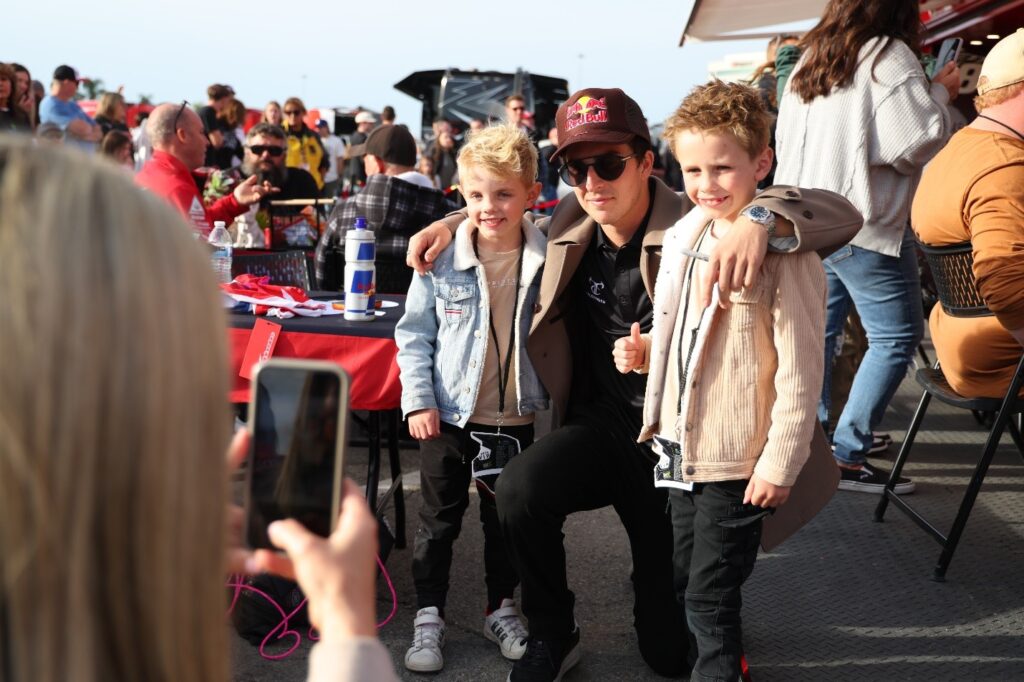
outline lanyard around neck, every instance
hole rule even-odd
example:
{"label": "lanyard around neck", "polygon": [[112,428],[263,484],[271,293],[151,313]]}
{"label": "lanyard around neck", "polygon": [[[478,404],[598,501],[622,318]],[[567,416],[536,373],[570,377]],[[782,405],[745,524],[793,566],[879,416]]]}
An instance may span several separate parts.
{"label": "lanyard around neck", "polygon": [[[525,235],[522,235],[517,262],[516,276],[508,346],[505,355],[505,361],[503,366],[499,343],[494,323],[493,306],[492,304],[489,311],[489,321],[490,333],[493,340],[498,363],[498,422],[499,431],[503,421],[505,402],[505,394],[508,387],[516,335],[516,317],[515,310],[518,303],[518,293],[520,288],[525,246]],[[478,232],[474,232],[473,237],[474,251],[479,261],[480,256],[477,242]]]}
{"label": "lanyard around neck", "polygon": [[982,118],[997,124],[1010,131],[1020,139],[1024,140],[1024,134],[1021,134],[1020,132],[1006,124],[994,118],[987,116],[983,114],[978,114],[978,118]]}

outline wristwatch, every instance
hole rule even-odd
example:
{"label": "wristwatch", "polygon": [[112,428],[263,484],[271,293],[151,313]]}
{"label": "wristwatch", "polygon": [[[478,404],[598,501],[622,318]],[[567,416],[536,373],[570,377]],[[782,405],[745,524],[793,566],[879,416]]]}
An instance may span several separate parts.
{"label": "wristwatch", "polygon": [[758,205],[749,205],[740,212],[740,215],[748,218],[754,222],[762,225],[765,229],[769,238],[775,236],[776,226],[776,221],[775,214],[765,207]]}

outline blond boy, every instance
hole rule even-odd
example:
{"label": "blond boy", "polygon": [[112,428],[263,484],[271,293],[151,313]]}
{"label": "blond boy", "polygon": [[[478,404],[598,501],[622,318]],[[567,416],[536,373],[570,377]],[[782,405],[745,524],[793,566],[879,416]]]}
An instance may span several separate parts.
{"label": "blond boy", "polygon": [[523,214],[538,196],[536,149],[525,134],[513,126],[496,126],[474,133],[460,151],[458,161],[461,192],[467,202],[468,218],[459,226],[453,243],[439,256],[431,273],[414,278],[395,337],[403,387],[402,405],[412,435],[421,442],[421,478],[423,502],[413,556],[413,571],[418,603],[413,642],[405,657],[406,668],[420,672],[438,671],[443,667],[444,617],[453,542],[457,538],[468,502],[468,483],[474,478],[479,492],[484,535],[485,577],[488,595],[484,635],[498,644],[504,657],[515,660],[524,655],[527,633],[512,595],[519,580],[506,553],[496,512],[494,484],[506,462],[533,442],[533,412],[547,408],[547,396],[525,350],[544,261],[546,238]]}

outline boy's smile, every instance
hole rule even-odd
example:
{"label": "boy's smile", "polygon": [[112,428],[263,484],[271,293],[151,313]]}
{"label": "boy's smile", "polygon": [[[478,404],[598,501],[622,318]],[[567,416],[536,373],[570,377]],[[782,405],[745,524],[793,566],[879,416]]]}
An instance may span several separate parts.
{"label": "boy's smile", "polygon": [[460,189],[466,201],[470,222],[478,228],[480,240],[487,243],[493,251],[510,251],[518,247],[521,241],[520,226],[524,211],[537,199],[540,187],[539,182],[530,187],[517,177],[498,175],[486,169],[471,166],[466,168],[460,179]]}
{"label": "boy's smile", "polygon": [[771,150],[767,148],[753,158],[731,133],[724,131],[718,132],[691,130],[682,131],[675,140],[674,151],[682,168],[687,196],[711,218],[731,222],[738,214],[755,196],[758,182],[766,176],[771,167]]}

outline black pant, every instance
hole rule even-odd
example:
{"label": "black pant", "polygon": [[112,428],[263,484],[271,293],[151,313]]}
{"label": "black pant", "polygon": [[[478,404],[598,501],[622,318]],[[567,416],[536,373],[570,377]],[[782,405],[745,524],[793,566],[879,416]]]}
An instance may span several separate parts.
{"label": "black pant", "polygon": [[769,511],[743,502],[747,480],[696,484],[694,492],[670,490],[674,544],[675,587],[678,601],[685,604],[687,622],[697,647],[697,655],[691,681],[735,681],[740,677],[742,585],[752,572],[761,536],[762,519]]}
{"label": "black pant", "polygon": [[[464,513],[469,503],[470,463],[479,451],[479,444],[470,437],[470,432],[494,432],[497,427],[469,423],[462,429],[442,422],[440,438],[420,443],[422,504],[419,515],[420,523],[415,539],[412,565],[418,608],[435,606],[444,611],[448,589],[453,543],[460,533]],[[518,583],[517,575],[508,557],[498,520],[494,497],[482,489],[480,493],[480,519],[483,525],[485,580],[488,596],[488,610],[497,609],[504,598],[511,598]],[[524,449],[533,442],[533,424],[521,426],[504,426],[501,432],[518,439]]]}
{"label": "black pant", "polygon": [[532,635],[542,640],[567,636],[574,628],[574,595],[568,588],[562,530],[567,514],[613,505],[629,537],[633,561],[634,619],[641,654],[650,667],[662,675],[679,675],[687,670],[687,636],[683,610],[674,597],[672,577],[672,532],[665,493],[653,488],[653,467],[648,449],[638,445],[616,421],[593,416],[576,418],[538,441],[509,464],[498,481],[497,491],[499,519],[511,556],[522,581],[522,605]]}

